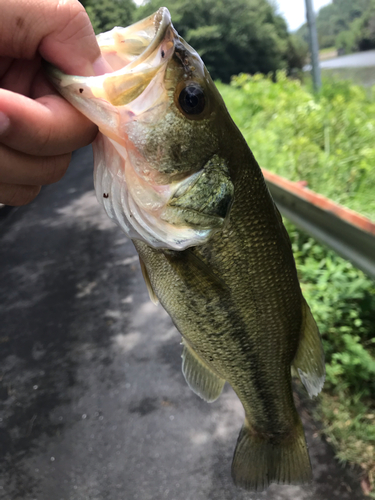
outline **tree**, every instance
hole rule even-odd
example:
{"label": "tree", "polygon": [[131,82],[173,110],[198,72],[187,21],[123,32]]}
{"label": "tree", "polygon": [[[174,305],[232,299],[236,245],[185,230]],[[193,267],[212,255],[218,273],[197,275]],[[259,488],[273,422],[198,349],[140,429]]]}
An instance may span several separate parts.
{"label": "tree", "polygon": [[375,49],[375,0],[371,0],[371,2],[367,9],[362,15],[362,16],[354,20],[350,25],[349,29],[339,34],[336,40],[336,47],[346,53],[372,49]]}
{"label": "tree", "polygon": [[[371,0],[333,0],[333,3],[326,6],[320,9],[316,21],[318,36],[318,40],[320,48],[328,48],[336,45],[336,40],[339,34],[348,31],[354,20],[360,18],[368,8]],[[308,35],[307,24],[305,24],[298,30],[297,34],[307,40]],[[341,35],[341,40],[345,40],[345,35]]]}
{"label": "tree", "polygon": [[[225,82],[229,81],[232,75],[244,72],[253,74],[257,72],[268,73],[287,67],[290,56],[289,50],[294,50],[295,46],[290,42],[285,20],[275,12],[275,8],[265,0],[195,0],[166,0],[162,3],[170,10],[173,23],[181,36],[196,49],[203,59],[213,78],[218,78]],[[136,13],[137,20],[154,13],[160,6],[160,0],[150,0],[139,8]]]}
{"label": "tree", "polygon": [[81,0],[81,2],[85,7],[90,19],[96,33],[107,31],[111,29],[115,26],[129,26],[133,21],[133,16],[136,9],[136,6],[132,0]]}

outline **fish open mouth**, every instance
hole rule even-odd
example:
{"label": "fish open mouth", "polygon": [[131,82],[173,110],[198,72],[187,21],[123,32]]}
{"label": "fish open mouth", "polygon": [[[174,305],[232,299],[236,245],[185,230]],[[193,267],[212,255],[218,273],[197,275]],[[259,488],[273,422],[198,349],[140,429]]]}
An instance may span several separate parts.
{"label": "fish open mouth", "polygon": [[[153,15],[126,28],[116,27],[109,31],[98,35],[97,40],[103,56],[112,70],[104,75],[89,77],[66,75],[52,65],[46,64],[45,68],[49,77],[61,94],[92,121],[97,124],[100,130],[107,135],[114,136],[118,127],[119,118],[117,111],[123,111],[121,119],[126,121],[126,113],[131,117],[138,115],[151,107],[160,96],[156,96],[154,92],[141,102],[137,98],[142,94],[152,81],[156,79],[162,80],[166,66],[173,55],[175,42],[178,36],[171,23],[170,13],[167,8],[162,7]],[[118,109],[126,105],[126,110]]]}
{"label": "fish open mouth", "polygon": [[163,7],[151,16],[127,28],[115,28],[109,32],[98,35],[97,39],[103,56],[114,71],[111,75],[107,75],[103,80],[103,88],[106,94],[106,99],[114,105],[119,106],[128,104],[138,97],[167,63],[173,54],[176,34],[172,27],[169,10]]}

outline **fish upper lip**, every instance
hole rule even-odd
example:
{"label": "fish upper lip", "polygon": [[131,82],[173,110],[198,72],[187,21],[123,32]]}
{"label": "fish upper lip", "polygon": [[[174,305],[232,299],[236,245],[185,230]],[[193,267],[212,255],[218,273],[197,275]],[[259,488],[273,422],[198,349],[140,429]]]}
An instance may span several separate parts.
{"label": "fish upper lip", "polygon": [[156,30],[154,39],[141,55],[142,56],[146,51],[150,50],[150,53],[159,45],[164,38],[167,30],[171,25],[171,17],[169,11],[166,7],[162,7],[154,14],[154,23]]}

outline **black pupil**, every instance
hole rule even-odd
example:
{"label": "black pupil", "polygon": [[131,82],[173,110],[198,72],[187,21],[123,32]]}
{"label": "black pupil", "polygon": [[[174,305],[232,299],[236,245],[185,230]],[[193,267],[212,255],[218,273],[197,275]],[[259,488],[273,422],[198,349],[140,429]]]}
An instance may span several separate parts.
{"label": "black pupil", "polygon": [[199,85],[187,85],[181,92],[179,96],[179,103],[182,109],[186,114],[191,115],[197,115],[201,113],[204,109],[205,105],[205,97],[204,93],[202,89]]}

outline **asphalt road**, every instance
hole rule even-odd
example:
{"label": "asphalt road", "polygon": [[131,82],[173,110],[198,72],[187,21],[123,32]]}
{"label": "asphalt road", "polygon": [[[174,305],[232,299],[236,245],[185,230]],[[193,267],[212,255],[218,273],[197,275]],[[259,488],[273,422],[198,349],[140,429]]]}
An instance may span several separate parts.
{"label": "asphalt road", "polygon": [[93,192],[91,150],[87,148],[76,153],[70,170],[60,183],[47,187],[30,206],[11,211],[0,220],[0,499],[5,500],[288,500],[342,500],[363,498],[354,473],[340,467],[327,444],[322,440],[306,409],[301,407],[315,478],[312,484],[305,487],[272,485],[267,492],[251,494],[234,488],[230,476],[231,458],[243,418],[243,409],[229,386],[217,402],[208,405],[189,390],[182,376],[180,338],[167,314],[150,302],[133,245],[106,216],[98,205]]}
{"label": "asphalt road", "polygon": [[353,54],[350,54],[334,58],[325,60],[320,62],[320,67],[324,69],[345,68],[375,67],[375,50],[370,50]]}

